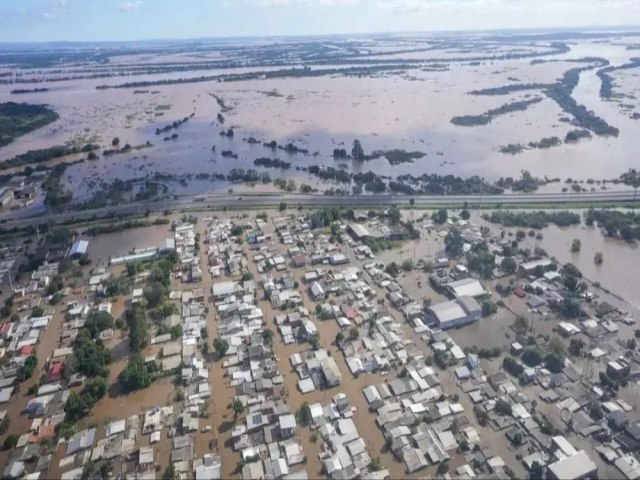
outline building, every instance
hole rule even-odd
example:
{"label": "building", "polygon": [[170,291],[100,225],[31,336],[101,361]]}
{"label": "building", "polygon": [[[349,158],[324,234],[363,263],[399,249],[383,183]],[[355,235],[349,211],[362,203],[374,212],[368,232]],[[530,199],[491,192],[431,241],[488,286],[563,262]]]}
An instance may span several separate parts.
{"label": "building", "polygon": [[321,285],[317,282],[315,282],[310,286],[309,290],[311,296],[314,301],[325,300],[326,296],[325,292]]}
{"label": "building", "polygon": [[159,242],[158,251],[161,254],[173,252],[176,250],[175,243],[175,239],[170,237]]}
{"label": "building", "polygon": [[234,294],[235,292],[235,286],[234,282],[230,281],[226,281],[224,282],[218,282],[214,283],[212,287],[212,291],[213,299],[216,301],[222,300]]}
{"label": "building", "polygon": [[456,328],[473,323],[482,317],[482,309],[479,303],[473,297],[465,296],[451,301],[433,305],[427,309],[427,322],[436,324],[440,329],[444,330],[452,328]]}
{"label": "building", "polygon": [[529,276],[536,275],[536,273],[541,271],[544,273],[552,267],[553,263],[550,259],[540,259],[537,260],[526,262],[519,265],[518,271],[520,276]]}
{"label": "building", "polygon": [[5,208],[6,208],[10,205],[14,198],[14,194],[12,190],[10,188],[6,187],[0,187],[0,207]]}
{"label": "building", "polygon": [[352,223],[348,225],[348,231],[355,240],[365,240],[371,238],[372,236],[368,229],[363,225],[356,223]]}
{"label": "building", "polygon": [[597,478],[597,467],[585,452],[582,450],[571,456],[562,459],[553,463],[548,466],[548,478],[555,480],[576,480],[593,479]]}
{"label": "building", "polygon": [[477,298],[485,295],[488,293],[480,282],[473,278],[465,278],[457,281],[446,283],[445,288],[446,292],[451,296],[455,298],[464,297],[462,296]]}
{"label": "building", "polygon": [[332,357],[328,357],[321,362],[321,368],[325,381],[326,388],[330,388],[338,385],[341,383],[342,375],[335,361]]}
{"label": "building", "polygon": [[89,243],[89,241],[85,240],[81,240],[74,242],[69,252],[69,258],[75,259],[83,257],[87,254]]}

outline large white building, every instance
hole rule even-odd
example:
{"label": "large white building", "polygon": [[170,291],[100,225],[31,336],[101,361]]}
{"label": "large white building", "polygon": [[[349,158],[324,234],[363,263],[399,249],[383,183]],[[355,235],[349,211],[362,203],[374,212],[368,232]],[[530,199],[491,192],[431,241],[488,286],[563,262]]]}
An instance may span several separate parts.
{"label": "large white building", "polygon": [[479,303],[473,298],[469,296],[463,296],[454,300],[433,305],[427,309],[427,320],[429,323],[434,322],[440,329],[444,330],[452,328],[456,328],[473,323],[480,319],[482,315],[482,309]]}
{"label": "large white building", "polygon": [[488,293],[483,286],[478,280],[469,277],[453,282],[447,283],[445,287],[450,294],[452,296],[456,298],[465,297],[472,297],[477,298],[485,295]]}

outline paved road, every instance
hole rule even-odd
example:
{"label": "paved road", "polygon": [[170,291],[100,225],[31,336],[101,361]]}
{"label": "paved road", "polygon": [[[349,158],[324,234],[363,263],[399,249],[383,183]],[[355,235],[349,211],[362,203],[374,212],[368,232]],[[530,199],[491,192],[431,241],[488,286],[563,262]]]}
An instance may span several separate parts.
{"label": "paved road", "polygon": [[634,200],[634,191],[607,191],[605,192],[509,194],[495,195],[467,195],[421,196],[411,197],[403,195],[376,195],[342,196],[313,195],[281,193],[271,194],[223,194],[175,197],[159,200],[107,207],[90,210],[71,210],[57,213],[43,212],[11,212],[11,217],[0,218],[2,228],[24,227],[34,223],[61,222],[72,220],[87,220],[93,217],[100,218],[110,215],[115,217],[141,213],[148,211],[152,212],[192,210],[207,208],[262,208],[278,206],[283,201],[289,206],[320,207],[340,206],[363,207],[374,207],[389,206],[393,204],[410,205],[410,198],[414,199],[416,207],[436,207],[440,205],[489,205],[516,206],[524,204],[603,203],[629,201]]}

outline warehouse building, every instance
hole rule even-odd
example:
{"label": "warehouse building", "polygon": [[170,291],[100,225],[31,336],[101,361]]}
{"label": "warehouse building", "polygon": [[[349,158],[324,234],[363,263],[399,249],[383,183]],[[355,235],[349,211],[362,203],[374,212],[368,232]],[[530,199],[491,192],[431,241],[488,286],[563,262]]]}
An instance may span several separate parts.
{"label": "warehouse building", "polygon": [[463,279],[448,283],[445,286],[446,291],[452,298],[469,297],[477,298],[487,294],[488,293],[480,282],[473,278],[465,278]]}
{"label": "warehouse building", "polygon": [[89,241],[85,240],[81,240],[74,242],[69,252],[69,258],[75,259],[83,257],[87,254],[89,243]]}
{"label": "warehouse building", "polygon": [[426,318],[428,324],[434,324],[442,330],[456,328],[476,322],[482,317],[482,310],[480,304],[473,298],[469,296],[464,296],[454,300],[434,305],[428,308]]}

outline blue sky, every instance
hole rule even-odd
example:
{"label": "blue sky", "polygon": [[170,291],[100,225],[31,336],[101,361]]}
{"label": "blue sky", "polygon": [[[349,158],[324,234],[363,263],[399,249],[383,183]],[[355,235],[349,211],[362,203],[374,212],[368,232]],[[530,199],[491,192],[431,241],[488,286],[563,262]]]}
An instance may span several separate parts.
{"label": "blue sky", "polygon": [[632,19],[640,20],[640,0],[0,0],[0,42],[111,40],[136,40],[143,39],[353,33],[407,31],[478,30],[502,28],[534,28],[629,24]]}

